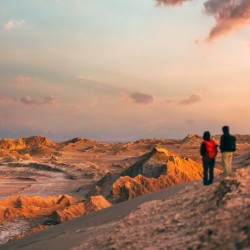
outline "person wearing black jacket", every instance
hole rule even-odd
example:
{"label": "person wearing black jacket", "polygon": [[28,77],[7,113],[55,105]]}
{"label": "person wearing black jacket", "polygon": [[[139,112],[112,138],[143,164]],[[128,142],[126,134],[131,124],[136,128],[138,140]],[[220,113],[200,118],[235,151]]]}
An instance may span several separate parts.
{"label": "person wearing black jacket", "polygon": [[236,138],[229,133],[229,126],[223,126],[222,128],[223,134],[220,139],[220,148],[222,156],[222,166],[224,173],[224,177],[228,175],[231,175],[232,169],[232,163],[233,153],[235,152],[236,148]]}

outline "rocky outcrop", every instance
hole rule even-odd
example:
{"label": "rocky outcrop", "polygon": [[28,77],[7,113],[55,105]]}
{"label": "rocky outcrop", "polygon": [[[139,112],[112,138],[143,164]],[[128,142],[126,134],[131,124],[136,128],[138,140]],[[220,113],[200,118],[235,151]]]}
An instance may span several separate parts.
{"label": "rocky outcrop", "polygon": [[90,190],[86,196],[89,197],[97,195],[102,195],[107,198],[109,198],[111,193],[112,193],[112,186],[115,181],[122,175],[120,174],[115,174],[107,173],[104,177],[99,180]]}
{"label": "rocky outcrop", "polygon": [[111,204],[113,203],[111,203],[104,198],[104,197],[100,195],[98,196],[91,196],[85,203],[85,205],[87,213],[92,212],[93,212],[106,208],[113,205]]}
{"label": "rocky outcrop", "polygon": [[50,147],[54,147],[57,145],[51,141],[47,138],[42,136],[32,136],[30,137],[24,138],[20,138],[15,140],[7,138],[5,139],[0,140],[0,145],[1,149],[10,150],[8,151],[19,150],[24,149],[28,147],[36,147],[41,146]]}
{"label": "rocky outcrop", "polygon": [[66,195],[62,195],[58,196],[52,196],[47,198],[43,198],[39,196],[29,197],[16,196],[5,200],[0,201],[0,220],[4,221],[8,220],[12,220],[16,218],[33,219],[42,217],[50,215],[53,211],[64,208],[72,204],[76,203],[76,201],[73,197]]}
{"label": "rocky outcrop", "polygon": [[200,179],[202,176],[202,166],[189,158],[176,155],[163,148],[155,147],[153,150],[139,157],[135,163],[126,170],[120,174],[113,174],[109,173],[97,183],[89,194],[90,195],[94,195],[101,194],[114,203],[129,199],[175,185],[184,183],[190,181]]}
{"label": "rocky outcrop", "polygon": [[83,202],[79,202],[78,204],[74,204],[64,208],[65,209],[61,209],[54,211],[53,212],[51,216],[52,216],[52,221],[56,223],[60,223],[71,220],[75,218],[79,217],[85,214],[86,214],[86,210],[85,206]]}
{"label": "rocky outcrop", "polygon": [[43,136],[32,136],[30,137],[25,138],[21,139],[24,140],[27,146],[28,147],[32,147],[43,146],[52,148],[56,146],[56,143],[55,143],[51,141],[47,138]]}
{"label": "rocky outcrop", "polygon": [[166,163],[168,159],[172,154],[166,150],[161,148],[154,148],[152,151],[139,157],[138,161],[122,173],[122,176],[129,176],[133,178],[140,174],[146,177],[151,178],[149,177],[157,178],[161,175],[166,173]]}
{"label": "rocky outcrop", "polygon": [[94,212],[108,207],[113,205],[102,196],[100,195],[98,196],[94,196],[90,197],[87,201],[83,202],[80,202],[76,204],[70,205],[62,209],[55,210],[52,214],[52,218],[53,222],[58,223],[60,223],[71,220],[75,218],[79,217],[88,213]]}
{"label": "rocky outcrop", "polygon": [[12,236],[11,240],[17,239],[28,235],[45,229],[49,227],[49,225],[53,225],[65,222],[84,215],[90,213],[103,209],[113,205],[102,196],[97,196],[91,197],[84,202],[77,202],[73,197],[66,195],[61,195],[59,196],[54,196],[43,198],[39,196],[29,197],[16,196],[5,200],[0,201],[0,217],[1,225],[7,225],[8,223],[22,220],[29,223],[29,227],[20,234]]}
{"label": "rocky outcrop", "polygon": [[202,136],[201,136],[194,134],[188,134],[183,140],[182,138],[182,142],[191,143],[200,143],[202,140]]}
{"label": "rocky outcrop", "polygon": [[[134,198],[138,196],[150,193],[164,188],[194,180],[201,178],[202,174],[202,170],[201,166],[192,160],[188,158],[183,158],[176,156],[172,156],[162,155],[162,151],[155,153],[155,154],[162,159],[166,157],[166,163],[162,167],[156,166],[155,170],[152,164],[152,169],[148,168],[148,164],[146,164],[149,173],[156,173],[157,178],[153,177],[148,177],[142,174],[136,175],[136,170],[134,169],[132,173],[137,176],[133,177],[128,176],[123,176],[118,179],[113,185],[112,190],[112,198],[118,201],[122,201]],[[144,165],[140,165],[139,168],[139,173],[143,172],[142,170]]]}
{"label": "rocky outcrop", "polygon": [[97,143],[96,141],[85,139],[77,137],[75,138],[74,138],[65,142],[59,144],[60,150],[67,151],[76,151],[74,150],[80,151],[84,151],[90,149],[96,145]]}
{"label": "rocky outcrop", "polygon": [[26,143],[25,143],[24,139],[13,140],[13,139],[6,138],[1,140],[0,141],[0,148],[6,150],[10,151],[24,149],[26,147]]}
{"label": "rocky outcrop", "polygon": [[[45,156],[53,153],[57,144],[42,136],[33,136],[25,138],[20,138],[16,140],[10,139],[4,139],[0,140],[0,145],[1,151],[0,156],[5,160],[10,161],[10,160],[7,159],[13,158],[11,161],[16,160],[28,160],[30,159],[30,155],[39,156]],[[9,156],[4,156],[3,154],[7,155]]]}
{"label": "rocky outcrop", "polygon": [[155,200],[149,199],[126,216],[119,220],[89,229],[88,234],[90,236],[74,249],[78,250],[83,249],[171,249],[202,249],[206,250],[217,249],[249,249],[250,241],[250,165],[248,164],[235,171],[231,177],[221,178],[216,178],[215,183],[209,186],[203,186],[202,183],[194,182],[178,193],[170,198],[159,200]]}

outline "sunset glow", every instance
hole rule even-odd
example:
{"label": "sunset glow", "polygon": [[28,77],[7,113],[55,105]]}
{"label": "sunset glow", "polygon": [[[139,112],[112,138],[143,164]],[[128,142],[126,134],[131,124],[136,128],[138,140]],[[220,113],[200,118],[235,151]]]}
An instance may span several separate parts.
{"label": "sunset glow", "polygon": [[0,137],[10,137],[14,138],[33,135],[43,135],[55,140],[60,140],[76,137],[81,137],[99,140],[131,140],[154,137],[181,138],[190,133],[200,134],[207,129],[213,134],[220,134],[222,125],[229,124],[232,133],[249,134],[250,110],[250,2],[246,0],[235,1],[207,0],[200,1],[196,0],[125,0],[35,0],[17,1],[2,0],[0,4],[1,23],[0,28]]}

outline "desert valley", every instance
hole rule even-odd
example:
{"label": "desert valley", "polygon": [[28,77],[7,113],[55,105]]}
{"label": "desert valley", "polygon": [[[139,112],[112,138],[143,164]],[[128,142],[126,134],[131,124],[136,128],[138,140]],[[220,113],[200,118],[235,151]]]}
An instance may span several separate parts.
{"label": "desert valley", "polygon": [[0,221],[0,250],[210,250],[250,250],[250,97],[250,0],[107,0],[47,0],[1,0],[0,5],[1,20],[0,27]]}
{"label": "desert valley", "polygon": [[[203,213],[202,209],[212,210],[215,201],[211,202],[211,208],[207,207],[210,199],[224,200],[222,196],[236,190],[245,196],[249,195],[249,168],[250,136],[244,135],[237,135],[237,150],[234,161],[234,167],[238,175],[242,177],[244,185],[240,184],[241,189],[245,187],[245,191],[239,191],[237,181],[232,179],[225,183],[221,175],[220,154],[217,158],[216,169],[216,183],[205,189],[202,184],[202,168],[199,148],[202,140],[200,136],[191,134],[183,139],[143,139],[132,142],[101,142],[79,138],[59,143],[53,142],[43,136],[36,136],[14,140],[10,139],[1,139],[0,144],[0,155],[1,159],[0,172],[0,220],[0,248],[10,249],[14,246],[18,246],[19,238],[25,239],[40,234],[32,234],[39,231],[48,232],[59,228],[58,224],[65,225],[76,222],[75,218],[83,219],[98,216],[98,210],[109,211],[129,202],[140,202],[130,210],[123,214],[121,209],[113,213],[117,216],[110,219],[109,223],[98,227],[96,222],[90,226],[91,232],[82,243],[79,239],[71,244],[62,246],[62,249],[72,249],[78,245],[80,249],[144,249],[148,245],[155,249],[182,249],[181,241],[185,241],[184,233],[192,239],[191,235],[187,231],[187,225],[192,222],[191,217],[186,223],[183,219],[196,201],[201,203],[194,208],[198,212],[190,216],[199,220]],[[159,234],[171,234],[174,241],[179,243],[160,241],[156,245],[148,244],[149,237],[150,227],[156,225]],[[244,246],[244,239],[249,243],[249,197],[242,200],[238,200],[239,206],[248,206],[246,211],[241,210],[245,217],[245,231],[248,236],[242,240]],[[147,203],[150,199],[150,195],[156,195],[179,187],[181,191],[169,200],[164,198],[169,194],[162,194],[158,200]],[[168,225],[168,229],[164,228],[164,216],[169,213],[174,221]],[[197,241],[190,249],[204,249],[199,247]],[[153,223],[159,216],[163,218],[163,222]],[[174,227],[175,223],[179,228],[185,228],[178,233]],[[140,233],[144,226],[149,228],[148,232]],[[101,237],[94,239],[89,236],[90,234]],[[215,245],[211,244],[207,249],[214,249]],[[219,135],[214,137],[218,144]],[[128,236],[122,239],[120,233]],[[37,249],[32,244],[29,249]],[[137,238],[142,238],[143,245]],[[111,243],[106,242],[111,237]],[[215,198],[210,197],[214,192]],[[177,199],[174,203],[171,199]],[[181,210],[185,210],[183,216]],[[144,201],[139,201],[144,197]]]}

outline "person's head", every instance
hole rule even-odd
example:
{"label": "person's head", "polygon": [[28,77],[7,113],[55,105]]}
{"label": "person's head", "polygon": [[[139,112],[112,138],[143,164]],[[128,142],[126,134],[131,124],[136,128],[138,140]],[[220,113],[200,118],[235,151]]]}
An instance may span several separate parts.
{"label": "person's head", "polygon": [[206,140],[210,140],[210,132],[209,131],[205,131],[203,134],[203,139]]}
{"label": "person's head", "polygon": [[229,134],[229,126],[223,126],[222,129],[223,133],[225,134]]}

